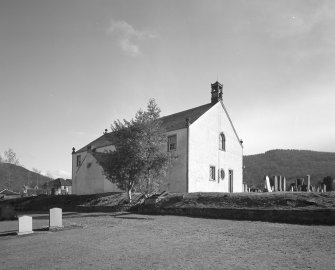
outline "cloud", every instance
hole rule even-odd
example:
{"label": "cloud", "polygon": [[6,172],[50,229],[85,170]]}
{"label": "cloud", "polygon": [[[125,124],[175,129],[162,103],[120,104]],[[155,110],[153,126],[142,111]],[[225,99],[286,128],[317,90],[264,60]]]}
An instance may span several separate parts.
{"label": "cloud", "polygon": [[46,176],[50,177],[54,179],[58,178],[69,179],[71,178],[71,173],[65,170],[61,169],[56,169],[58,170],[48,171],[47,171],[43,173],[42,174]]}
{"label": "cloud", "polygon": [[289,9],[285,10],[285,12],[279,12],[276,14],[273,13],[273,23],[267,25],[267,31],[272,37],[279,38],[285,38],[296,37],[304,35],[308,35],[316,31],[317,33],[320,32],[324,34],[325,29],[330,30],[328,26],[333,25],[335,18],[334,9],[334,5],[330,2],[323,2],[323,4],[313,5],[307,6],[303,3],[304,7]]}
{"label": "cloud", "polygon": [[154,33],[148,30],[143,30],[141,31],[136,29],[128,23],[124,21],[112,21],[110,26],[107,31],[107,34],[111,35],[116,41],[118,45],[124,52],[133,57],[141,55],[142,53],[139,46],[139,42],[142,40],[152,39],[158,37]]}

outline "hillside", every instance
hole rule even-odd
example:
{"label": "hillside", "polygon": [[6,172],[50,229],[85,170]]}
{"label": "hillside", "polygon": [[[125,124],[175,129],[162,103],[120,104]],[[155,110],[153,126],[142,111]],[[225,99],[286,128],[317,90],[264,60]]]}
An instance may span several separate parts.
{"label": "hillside", "polygon": [[17,192],[19,192],[24,184],[33,187],[37,185],[40,187],[46,182],[50,181],[50,178],[28,170],[26,168],[7,163],[0,163],[0,190],[7,188]]}
{"label": "hillside", "polygon": [[311,184],[315,185],[319,181],[320,181],[327,176],[335,177],[335,153],[327,152],[321,152],[302,150],[272,150],[261,154],[246,156],[244,156],[244,164],[245,168],[244,173],[244,182],[248,183],[249,186],[263,187],[263,179],[264,175],[272,176],[275,175],[281,175],[285,176],[288,182],[292,182],[297,178],[301,178],[309,174],[311,175]]}

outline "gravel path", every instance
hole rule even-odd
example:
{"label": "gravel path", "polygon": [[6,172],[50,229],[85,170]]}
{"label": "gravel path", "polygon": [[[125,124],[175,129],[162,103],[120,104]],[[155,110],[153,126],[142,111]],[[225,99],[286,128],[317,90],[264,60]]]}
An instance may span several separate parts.
{"label": "gravel path", "polygon": [[[176,216],[151,216],[123,213],[88,213],[84,214],[72,213],[63,213],[63,222],[66,230],[56,232],[40,231],[24,236],[2,235],[17,228],[17,221],[0,222],[0,269],[328,269],[333,269],[335,262],[335,226],[308,226],[261,222],[237,221],[195,218]],[[44,214],[34,215],[34,229],[48,226],[48,215]]]}

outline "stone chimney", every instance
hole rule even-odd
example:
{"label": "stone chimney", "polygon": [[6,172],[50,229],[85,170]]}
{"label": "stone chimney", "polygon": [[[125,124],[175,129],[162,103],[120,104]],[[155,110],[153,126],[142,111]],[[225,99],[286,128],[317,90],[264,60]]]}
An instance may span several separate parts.
{"label": "stone chimney", "polygon": [[223,84],[221,84],[217,81],[213,84],[211,84],[211,103],[215,104],[216,103],[220,100],[222,100],[222,94]]}

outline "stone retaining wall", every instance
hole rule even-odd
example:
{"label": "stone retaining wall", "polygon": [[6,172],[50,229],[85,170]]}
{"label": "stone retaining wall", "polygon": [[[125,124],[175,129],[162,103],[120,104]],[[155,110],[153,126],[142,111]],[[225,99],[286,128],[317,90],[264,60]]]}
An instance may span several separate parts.
{"label": "stone retaining wall", "polygon": [[143,214],[170,215],[177,215],[197,217],[213,218],[237,220],[263,221],[272,222],[277,222],[297,224],[309,224],[335,225],[335,209],[300,210],[292,210],[258,209],[229,209],[207,208],[162,208],[139,206],[136,212]]}

